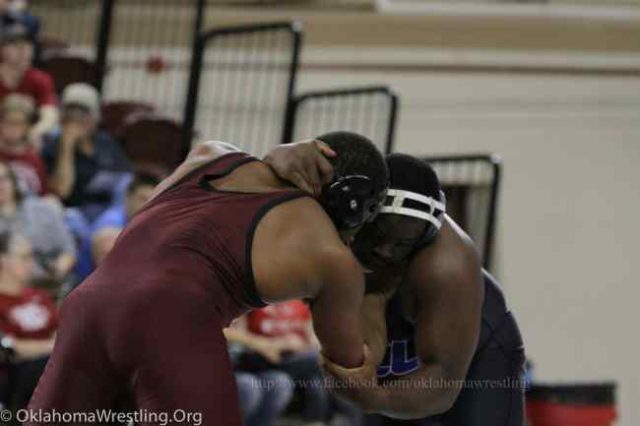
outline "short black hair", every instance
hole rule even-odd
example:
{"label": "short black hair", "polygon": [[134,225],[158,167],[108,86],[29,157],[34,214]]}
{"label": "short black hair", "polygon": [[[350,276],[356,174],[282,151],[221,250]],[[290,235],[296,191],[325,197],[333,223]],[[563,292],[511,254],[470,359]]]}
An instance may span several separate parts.
{"label": "short black hair", "polygon": [[137,172],[134,176],[127,189],[127,193],[130,194],[134,193],[138,188],[145,186],[149,186],[154,187],[158,185],[161,181],[160,177],[152,173],[148,172]]}
{"label": "short black hair", "polygon": [[436,172],[424,161],[407,154],[395,153],[387,156],[386,160],[390,175],[390,188],[409,191],[434,198],[439,200],[441,187]]}
{"label": "short black hair", "polygon": [[325,143],[336,152],[337,156],[334,158],[329,158],[334,170],[334,174],[336,178],[351,175],[362,175],[367,177],[373,181],[377,192],[382,192],[388,187],[389,179],[389,172],[384,157],[380,152],[372,141],[361,135],[352,132],[342,131],[337,131],[318,136],[315,138]]}

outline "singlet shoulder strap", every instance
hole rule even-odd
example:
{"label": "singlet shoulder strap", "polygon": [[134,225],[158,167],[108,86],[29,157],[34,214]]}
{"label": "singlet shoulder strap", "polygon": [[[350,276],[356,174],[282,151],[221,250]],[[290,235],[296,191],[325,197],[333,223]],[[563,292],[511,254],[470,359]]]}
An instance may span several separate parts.
{"label": "singlet shoulder strap", "polygon": [[[200,184],[205,184],[210,181],[226,176],[233,172],[237,168],[250,162],[259,161],[257,158],[245,153],[231,153],[218,158],[218,159],[212,161],[208,166],[203,168],[200,173],[195,176],[193,180]],[[221,160],[217,162],[216,160]]]}
{"label": "singlet shoulder strap", "polygon": [[222,177],[227,175],[240,166],[253,161],[258,161],[256,158],[244,152],[233,152],[218,157],[199,166],[181,178],[175,185],[178,186],[187,183],[199,183],[204,178],[211,180]]}
{"label": "singlet shoulder strap", "polygon": [[196,167],[178,179],[152,198],[153,199],[146,203],[142,210],[144,210],[169,194],[173,192],[178,188],[186,186],[191,186],[196,184],[200,184],[204,176],[212,175],[221,177],[229,173],[241,165],[253,161],[257,161],[257,159],[244,152],[232,152],[215,158]]}
{"label": "singlet shoulder strap", "polygon": [[173,183],[161,193],[166,194],[178,188],[187,185],[199,184],[205,176],[214,176],[221,177],[229,173],[241,165],[253,161],[257,161],[257,159],[244,152],[232,152],[215,158],[200,165],[193,169]]}

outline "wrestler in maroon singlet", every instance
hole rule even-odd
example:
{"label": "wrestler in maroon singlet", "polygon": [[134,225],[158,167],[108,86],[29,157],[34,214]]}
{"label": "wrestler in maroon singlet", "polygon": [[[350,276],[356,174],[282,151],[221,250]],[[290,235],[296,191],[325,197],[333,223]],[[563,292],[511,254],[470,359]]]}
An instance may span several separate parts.
{"label": "wrestler in maroon singlet", "polygon": [[[265,172],[255,158],[241,152],[231,152],[205,163],[176,179],[161,184],[158,193],[127,225],[113,249],[97,270],[65,299],[61,309],[61,323],[54,350],[29,406],[32,411],[93,412],[98,409],[115,409],[167,413],[177,410],[202,414],[204,425],[242,425],[234,379],[222,330],[233,319],[253,308],[266,305],[260,296],[273,300],[309,296],[317,299],[313,308],[316,332],[327,354],[354,366],[362,364],[363,340],[358,326],[359,310],[364,285],[360,268],[354,258],[347,263],[357,275],[331,265],[322,273],[341,283],[329,286],[329,277],[319,291],[292,293],[282,277],[296,274],[284,259],[281,271],[264,269],[266,247],[262,222],[278,223],[273,214],[261,221],[273,208],[289,201],[300,204],[309,203],[312,212],[319,211],[321,217],[311,216],[317,229],[327,223],[337,242],[340,264],[351,253],[340,240],[331,222],[315,201],[302,199],[306,194],[289,187],[272,191],[252,192],[222,190],[212,184],[246,168]],[[261,257],[252,256],[252,245],[261,245]],[[259,222],[262,234],[253,242]],[[344,323],[355,324],[353,328],[339,327]],[[258,294],[254,272],[260,284]],[[380,157],[386,179],[386,167]]]}
{"label": "wrestler in maroon singlet", "polygon": [[[241,424],[233,376],[221,330],[234,318],[254,307],[263,306],[253,284],[251,260],[247,255],[254,228],[262,215],[277,204],[302,196],[302,192],[290,191],[255,194],[232,194],[211,189],[203,180],[226,175],[235,168],[255,159],[243,153],[232,153],[219,158],[195,171],[156,198],[134,218],[100,268],[66,298],[61,311],[61,327],[54,351],[30,404],[31,409],[57,409],[68,412],[88,412],[97,408],[109,409],[124,404],[156,412],[170,412],[177,409],[199,412],[206,406],[211,412],[202,414],[206,418],[224,419],[224,425]],[[203,383],[201,375],[211,375],[206,387],[196,388],[193,383]],[[217,227],[216,222],[224,222],[225,226]]]}

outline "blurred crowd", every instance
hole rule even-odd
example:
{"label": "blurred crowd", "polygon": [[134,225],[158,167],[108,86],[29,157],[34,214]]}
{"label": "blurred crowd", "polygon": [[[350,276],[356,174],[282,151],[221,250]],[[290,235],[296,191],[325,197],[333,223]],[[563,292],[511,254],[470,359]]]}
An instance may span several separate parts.
{"label": "blurred crowd", "polygon": [[162,176],[135,171],[115,138],[101,129],[101,103],[98,91],[88,84],[70,84],[57,94],[52,77],[37,67],[40,20],[28,12],[26,2],[0,0],[0,163],[0,344],[1,348],[0,377],[0,404],[16,409],[26,405],[53,346],[58,319],[58,306],[63,297],[88,276],[106,255],[129,218],[140,208]]}
{"label": "blurred crowd", "polygon": [[[101,126],[101,98],[96,88],[84,83],[70,84],[57,94],[52,77],[37,67],[40,20],[31,14],[23,1],[0,0],[0,182],[0,405],[16,410],[26,406],[54,344],[60,301],[93,271],[108,254],[126,223],[145,203],[164,174],[157,170],[136,170],[124,153],[120,141]],[[295,424],[326,424],[333,418],[342,417],[347,424],[357,424],[358,412],[332,398],[323,387],[318,361],[319,347],[312,330],[308,306],[300,301],[292,301],[252,312],[225,331],[236,373],[239,394],[247,425],[271,426],[287,411],[297,419]]]}

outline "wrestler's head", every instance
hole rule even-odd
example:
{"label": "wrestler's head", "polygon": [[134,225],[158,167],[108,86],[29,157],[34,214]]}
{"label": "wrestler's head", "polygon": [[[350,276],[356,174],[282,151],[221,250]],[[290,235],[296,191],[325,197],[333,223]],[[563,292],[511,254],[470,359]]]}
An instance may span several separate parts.
{"label": "wrestler's head", "polygon": [[353,248],[356,255],[363,265],[374,272],[378,269],[401,267],[406,264],[418,246],[427,244],[435,237],[443,219],[444,211],[444,202],[437,176],[428,164],[414,157],[403,154],[393,154],[386,157],[390,175],[390,186],[379,214],[373,222],[366,224],[355,240]]}
{"label": "wrestler's head", "polygon": [[378,212],[387,190],[389,181],[389,174],[384,157],[370,140],[355,133],[341,131],[324,134],[315,138],[326,143],[338,155],[328,160],[332,163],[334,180],[323,187],[320,202],[331,218],[343,239],[348,242],[354,237],[364,223],[373,219]]}

